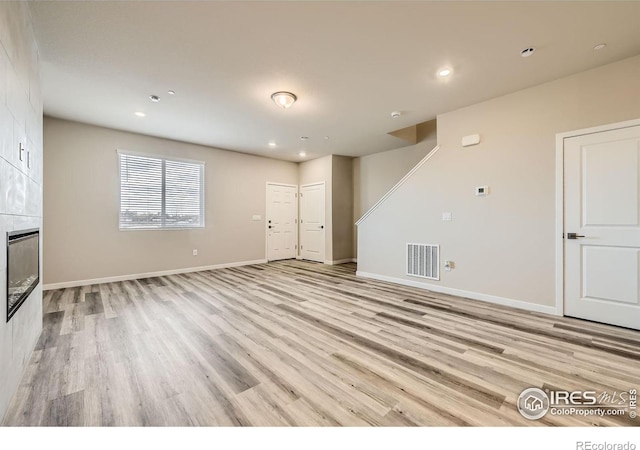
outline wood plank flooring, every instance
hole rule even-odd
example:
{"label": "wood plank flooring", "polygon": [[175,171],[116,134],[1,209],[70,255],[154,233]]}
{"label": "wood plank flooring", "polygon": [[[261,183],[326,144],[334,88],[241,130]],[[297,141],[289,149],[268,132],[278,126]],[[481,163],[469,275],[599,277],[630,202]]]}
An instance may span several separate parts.
{"label": "wood plank flooring", "polygon": [[521,418],[515,405],[519,393],[527,387],[621,391],[640,385],[640,332],[572,319],[548,316],[355,277],[355,264],[331,266],[298,261],[282,262],[50,291],[44,296],[44,330],[3,423],[8,426],[451,426],[638,425],[637,421],[624,417],[547,416],[538,422]]}

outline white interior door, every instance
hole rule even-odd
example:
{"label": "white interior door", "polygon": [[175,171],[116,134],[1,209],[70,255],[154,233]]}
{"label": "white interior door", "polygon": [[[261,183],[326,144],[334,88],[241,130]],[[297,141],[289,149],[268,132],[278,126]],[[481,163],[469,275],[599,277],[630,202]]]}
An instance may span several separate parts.
{"label": "white interior door", "polygon": [[640,171],[640,125],[565,139],[564,150],[565,215],[564,219],[565,245],[565,315],[632,328],[640,329],[640,291],[639,287],[640,251],[639,191]]}
{"label": "white interior door", "polygon": [[267,183],[267,215],[266,219],[267,233],[267,259],[271,261],[294,258],[296,257],[297,247],[297,186]]}
{"label": "white interior door", "polygon": [[325,183],[321,183],[301,186],[299,203],[300,207],[300,254],[301,258],[319,262],[324,262],[325,252]]}

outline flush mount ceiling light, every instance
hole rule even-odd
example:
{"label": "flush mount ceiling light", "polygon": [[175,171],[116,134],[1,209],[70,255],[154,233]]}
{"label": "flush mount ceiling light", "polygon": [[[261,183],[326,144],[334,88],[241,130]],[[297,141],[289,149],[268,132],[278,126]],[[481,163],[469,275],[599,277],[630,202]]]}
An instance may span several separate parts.
{"label": "flush mount ceiling light", "polygon": [[175,91],[173,90],[168,90],[167,94],[168,93],[170,95],[175,95]]}
{"label": "flush mount ceiling light", "polygon": [[276,146],[276,142],[271,141],[271,142],[268,143],[268,146],[271,148],[275,148]]}
{"label": "flush mount ceiling light", "polygon": [[145,113],[141,112],[135,112],[134,114],[139,117],[145,117],[146,115]]}
{"label": "flush mount ceiling light", "polygon": [[533,47],[523,49],[520,53],[521,57],[525,58],[530,56],[535,52],[535,48]]}
{"label": "flush mount ceiling light", "polygon": [[444,68],[439,71],[438,74],[441,77],[447,77],[452,74],[452,69],[448,68]]}
{"label": "flush mount ceiling light", "polygon": [[160,98],[156,95],[150,95],[149,97],[151,101],[156,103],[160,101]]}
{"label": "flush mount ceiling light", "polygon": [[607,46],[606,45],[604,42],[593,47],[594,52],[595,51],[598,51],[603,49]]}
{"label": "flush mount ceiling light", "polygon": [[297,99],[297,97],[292,93],[284,91],[280,91],[272,94],[271,97],[275,104],[284,109],[290,108]]}
{"label": "flush mount ceiling light", "polygon": [[305,151],[301,151],[297,154],[301,157],[305,157],[306,156],[306,152]]}

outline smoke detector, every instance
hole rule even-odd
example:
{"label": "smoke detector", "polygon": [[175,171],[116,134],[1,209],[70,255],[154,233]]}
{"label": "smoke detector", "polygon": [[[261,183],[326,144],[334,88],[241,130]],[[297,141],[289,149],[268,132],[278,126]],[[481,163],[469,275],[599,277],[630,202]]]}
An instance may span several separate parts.
{"label": "smoke detector", "polygon": [[395,118],[399,118],[401,116],[401,112],[397,111],[395,111],[391,113],[391,117],[395,119]]}

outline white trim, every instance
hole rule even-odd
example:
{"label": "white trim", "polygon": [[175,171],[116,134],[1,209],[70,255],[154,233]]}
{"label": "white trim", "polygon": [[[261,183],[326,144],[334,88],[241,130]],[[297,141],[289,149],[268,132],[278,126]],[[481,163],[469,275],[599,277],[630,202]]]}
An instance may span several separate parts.
{"label": "white trim", "polygon": [[368,217],[383,203],[401,186],[423,165],[441,148],[437,145],[420,161],[395,185],[377,202],[357,221],[356,221],[355,225],[358,226]]}
{"label": "white trim", "polygon": [[48,284],[43,285],[43,290],[50,290],[74,287],[92,285],[106,283],[139,279],[178,274],[226,268],[268,263],[266,259],[245,261],[195,267],[175,269],[153,272],[117,276],[101,278],[82,280],[64,282]]}
{"label": "white trim", "polygon": [[468,291],[437,285],[381,275],[359,271],[357,271],[356,276],[378,280],[441,293],[462,297],[524,310],[552,315],[556,315],[556,308],[552,306],[546,306],[528,302],[485,294]]}
{"label": "white trim", "polygon": [[142,152],[131,151],[124,149],[116,149],[117,155],[127,155],[144,157],[169,160],[172,161],[189,163],[193,164],[197,164],[205,166],[207,162],[200,160],[196,160],[178,157],[171,156],[169,155],[157,154]]}
{"label": "white trim", "polygon": [[[322,186],[324,193],[323,218],[323,224],[322,228],[323,232],[323,256],[326,256],[327,253],[326,248],[326,229],[327,231],[326,222],[327,200],[326,183],[324,180],[319,182],[315,182],[302,185],[299,185],[298,192],[298,205],[300,204],[302,196],[302,188],[312,186]],[[298,255],[295,259],[305,259],[301,257],[301,247],[300,240],[301,232],[298,235]],[[300,215],[300,208],[298,206],[298,225],[299,229],[301,222]],[[323,261],[308,260],[315,262],[320,262],[325,264],[329,264],[325,259],[324,263]]]}
{"label": "white trim", "polygon": [[564,315],[564,240],[563,236],[564,230],[564,140],[570,138],[631,127],[640,126],[640,119],[626,121],[566,132],[556,133],[556,186],[555,205],[556,209],[555,226],[555,258],[556,262],[555,305],[555,314],[560,316]]}
{"label": "white trim", "polygon": [[356,258],[345,258],[347,259],[333,260],[334,261],[328,260],[324,261],[324,264],[331,265],[336,265],[354,262],[354,263],[358,261],[357,260]]}

